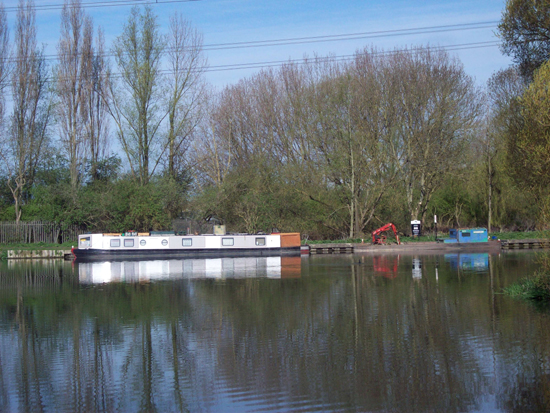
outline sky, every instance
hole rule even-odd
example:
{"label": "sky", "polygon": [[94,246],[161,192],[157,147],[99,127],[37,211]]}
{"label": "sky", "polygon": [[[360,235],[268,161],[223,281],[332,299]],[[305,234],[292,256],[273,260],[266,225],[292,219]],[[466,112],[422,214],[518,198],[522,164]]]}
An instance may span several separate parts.
{"label": "sky", "polygon": [[[315,55],[347,56],[364,47],[374,46],[378,49],[390,50],[414,46],[438,46],[446,48],[463,62],[466,73],[473,77],[478,85],[483,86],[493,73],[510,65],[512,60],[499,51],[496,28],[505,6],[505,0],[450,1],[358,0],[279,0],[275,1],[247,0],[159,0],[151,2],[136,0],[112,0],[108,3],[97,0],[82,0],[85,10],[93,19],[95,27],[101,26],[105,33],[107,49],[120,33],[133,5],[149,3],[157,16],[161,29],[166,33],[170,17],[178,11],[204,35],[205,54],[210,66],[205,78],[218,89],[236,82],[257,72],[261,69],[246,67],[273,64]],[[45,46],[46,54],[55,54],[59,36],[60,10],[63,0],[34,0],[38,9],[36,18],[38,41]],[[17,0],[3,0],[8,13],[8,19],[13,29]],[[244,68],[227,70],[227,65],[244,65]],[[249,42],[272,42],[278,45],[253,44]],[[290,43],[287,39],[302,39]]]}

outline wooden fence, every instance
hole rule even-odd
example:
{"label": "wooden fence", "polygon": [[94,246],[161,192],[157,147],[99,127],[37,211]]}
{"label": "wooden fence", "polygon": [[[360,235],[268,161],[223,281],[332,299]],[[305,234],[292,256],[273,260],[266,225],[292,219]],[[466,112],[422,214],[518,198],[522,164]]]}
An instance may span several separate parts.
{"label": "wooden fence", "polygon": [[34,243],[38,242],[51,243],[62,243],[70,241],[76,241],[79,233],[83,232],[77,225],[67,226],[62,226],[56,223],[44,221],[29,221],[27,222],[0,222],[0,243]]}

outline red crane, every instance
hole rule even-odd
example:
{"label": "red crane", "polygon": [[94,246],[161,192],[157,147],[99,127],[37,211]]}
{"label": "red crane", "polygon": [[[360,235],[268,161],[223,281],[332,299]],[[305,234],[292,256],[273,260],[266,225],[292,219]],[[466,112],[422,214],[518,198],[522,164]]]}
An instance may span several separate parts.
{"label": "red crane", "polygon": [[376,245],[377,244],[381,245],[386,243],[386,236],[382,234],[382,233],[387,231],[391,229],[393,232],[396,238],[398,246],[400,242],[395,225],[391,223],[387,223],[387,224],[379,228],[372,232],[372,243]]}

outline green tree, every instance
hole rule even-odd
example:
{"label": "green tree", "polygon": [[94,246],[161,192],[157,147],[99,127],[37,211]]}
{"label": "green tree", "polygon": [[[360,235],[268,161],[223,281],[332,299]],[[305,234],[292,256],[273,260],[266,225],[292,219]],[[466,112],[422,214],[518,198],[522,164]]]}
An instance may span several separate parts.
{"label": "green tree", "polygon": [[501,48],[504,53],[514,58],[515,63],[519,65],[520,71],[525,78],[531,79],[535,70],[550,58],[550,0],[508,0],[498,29],[499,35],[503,41]]}
{"label": "green tree", "polygon": [[481,166],[477,187],[483,187],[486,193],[485,200],[487,215],[487,226],[490,233],[493,223],[500,227],[507,224],[508,214],[515,206],[514,199],[522,198],[511,179],[506,162],[506,144],[508,134],[512,131],[511,127],[520,114],[518,99],[525,89],[526,83],[515,66],[495,73],[487,82],[487,113],[484,128],[479,131],[479,138],[473,155],[477,157],[476,168]]}
{"label": "green tree", "polygon": [[549,201],[550,173],[550,91],[548,87],[550,83],[550,62],[545,62],[535,73],[532,82],[519,100],[521,107],[521,118],[514,124],[509,143],[509,159],[516,177],[524,185],[535,195],[541,204],[541,220],[548,221],[550,209]]}

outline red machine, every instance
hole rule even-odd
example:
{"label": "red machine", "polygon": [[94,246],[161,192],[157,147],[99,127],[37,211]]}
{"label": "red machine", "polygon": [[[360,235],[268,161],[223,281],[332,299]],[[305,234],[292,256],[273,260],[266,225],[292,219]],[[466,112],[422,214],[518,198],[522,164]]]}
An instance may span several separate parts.
{"label": "red machine", "polygon": [[376,244],[381,245],[386,243],[386,236],[381,233],[383,233],[391,229],[395,235],[398,246],[400,242],[395,225],[391,223],[389,223],[372,232],[372,242],[375,246]]}

